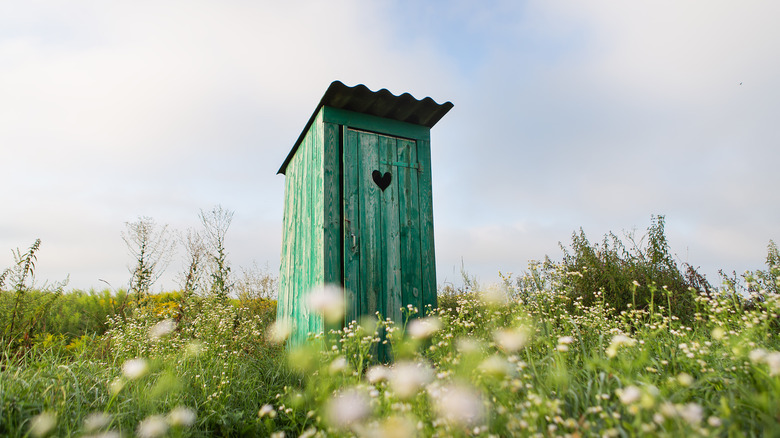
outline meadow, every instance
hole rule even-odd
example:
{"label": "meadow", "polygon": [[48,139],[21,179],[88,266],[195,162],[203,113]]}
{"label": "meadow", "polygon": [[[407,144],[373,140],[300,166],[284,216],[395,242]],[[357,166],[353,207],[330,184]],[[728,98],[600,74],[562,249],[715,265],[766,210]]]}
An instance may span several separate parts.
{"label": "meadow", "polygon": [[[662,217],[648,229],[647,239],[626,246],[614,235],[594,244],[576,232],[563,260],[534,262],[521,275],[503,274],[501,284],[483,285],[464,274],[464,287],[441,287],[438,308],[405,308],[405,322],[384,320],[378,315],[350,322],[342,329],[313,335],[306,346],[288,351],[283,344],[289,329],[276,322],[273,299],[253,297],[233,298],[216,292],[149,294],[116,291],[90,292],[36,291],[7,287],[0,297],[4,329],[0,371],[0,436],[65,436],[102,437],[221,436],[500,437],[511,436],[780,436],[780,319],[780,270],[776,245],[770,241],[766,269],[724,277],[721,286],[713,287],[690,266],[676,266],[665,241]],[[389,348],[394,361],[385,364],[376,362],[377,348]],[[10,331],[9,308],[19,315]]]}

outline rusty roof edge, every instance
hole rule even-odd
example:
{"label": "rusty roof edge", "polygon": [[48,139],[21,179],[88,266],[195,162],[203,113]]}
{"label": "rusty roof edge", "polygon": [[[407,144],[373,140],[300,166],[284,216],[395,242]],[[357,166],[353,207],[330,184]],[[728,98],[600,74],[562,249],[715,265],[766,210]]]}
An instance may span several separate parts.
{"label": "rusty roof edge", "polygon": [[[381,117],[390,118],[431,128],[455,105],[448,101],[440,104],[430,97],[426,97],[420,100],[415,98],[407,92],[397,96],[385,88],[375,91],[370,90],[367,86],[360,84],[350,87],[337,80],[332,82],[326,91],[276,174],[284,174],[289,163],[311,127],[317,115],[323,106],[332,106],[338,108],[375,115]],[[375,111],[367,111],[372,105],[376,106],[377,102],[392,101],[404,105],[413,106],[405,119],[391,118],[393,112],[397,113],[398,105],[394,105],[383,108],[388,112],[383,114],[382,105]],[[409,117],[415,118],[418,110],[428,115],[424,120],[410,120]],[[368,108],[358,109],[353,106],[361,103],[368,103]],[[370,96],[376,97],[375,101],[367,102],[363,101]]]}

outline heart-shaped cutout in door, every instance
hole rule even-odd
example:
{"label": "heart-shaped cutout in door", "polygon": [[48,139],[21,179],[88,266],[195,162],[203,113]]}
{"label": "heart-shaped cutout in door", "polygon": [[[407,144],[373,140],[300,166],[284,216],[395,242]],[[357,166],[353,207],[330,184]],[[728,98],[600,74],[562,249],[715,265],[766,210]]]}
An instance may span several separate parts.
{"label": "heart-shaped cutout in door", "polygon": [[383,191],[390,185],[392,177],[390,172],[386,172],[383,176],[378,170],[374,170],[372,174],[373,181],[376,183],[379,188]]}

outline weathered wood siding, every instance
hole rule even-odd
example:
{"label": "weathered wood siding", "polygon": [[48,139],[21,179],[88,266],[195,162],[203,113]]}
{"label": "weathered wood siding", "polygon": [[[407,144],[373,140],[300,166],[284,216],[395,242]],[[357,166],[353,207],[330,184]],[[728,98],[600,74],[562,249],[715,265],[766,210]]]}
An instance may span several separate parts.
{"label": "weathered wood siding", "polygon": [[[411,304],[423,312],[426,305],[436,305],[436,290],[430,158],[430,130],[426,127],[323,106],[314,119],[285,169],[285,201],[277,318],[291,323],[294,329],[289,346],[302,344],[309,333],[319,333],[326,329],[321,315],[310,313],[307,308],[308,295],[314,289],[327,283],[344,284],[346,291],[346,321],[356,320],[365,315],[380,314],[402,324],[402,307]],[[382,191],[372,179],[373,170],[392,174],[391,184]]]}
{"label": "weathered wood siding", "polygon": [[[418,152],[418,148],[425,147],[428,143],[422,139],[418,141],[350,129],[346,129],[343,158],[344,180],[344,213],[345,231],[344,254],[344,285],[349,292],[350,302],[347,320],[356,319],[362,315],[371,315],[377,312],[399,324],[403,322],[401,308],[411,304],[424,313],[424,306],[436,303],[435,278],[435,264],[432,252],[432,240],[431,191],[422,187],[421,181],[430,181],[430,170],[425,170],[417,158],[429,156],[429,151]],[[391,183],[384,191],[373,181],[372,174],[374,170],[392,175]]]}
{"label": "weathered wood siding", "polygon": [[[325,236],[323,232],[325,206],[324,175],[333,173],[333,167],[326,168],[324,158],[324,129],[321,112],[315,120],[288,166],[285,173],[285,206],[283,224],[283,234],[277,314],[278,319],[287,321],[294,329],[290,342],[291,346],[298,345],[304,341],[308,333],[317,333],[324,330],[322,316],[308,312],[307,298],[312,289],[324,283],[324,246]],[[328,196],[334,196],[329,190]]]}
{"label": "weathered wood siding", "polygon": [[418,140],[418,161],[421,167],[419,175],[420,219],[420,236],[421,254],[424,258],[422,266],[422,289],[421,293],[423,306],[437,307],[437,291],[435,258],[433,205],[432,188],[431,155],[430,138]]}

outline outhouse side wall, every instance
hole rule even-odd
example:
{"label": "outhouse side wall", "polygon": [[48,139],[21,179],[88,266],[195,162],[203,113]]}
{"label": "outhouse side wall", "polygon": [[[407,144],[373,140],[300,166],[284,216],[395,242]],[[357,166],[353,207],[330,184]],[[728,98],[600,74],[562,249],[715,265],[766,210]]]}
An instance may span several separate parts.
{"label": "outhouse side wall", "polygon": [[311,125],[305,137],[285,170],[285,193],[281,261],[277,309],[277,319],[285,321],[294,328],[288,345],[292,346],[299,345],[305,341],[308,333],[318,333],[324,330],[322,315],[308,312],[307,297],[312,290],[324,284],[324,235],[323,231],[324,215],[324,171],[323,160],[324,150],[323,143],[324,131],[321,112]]}

